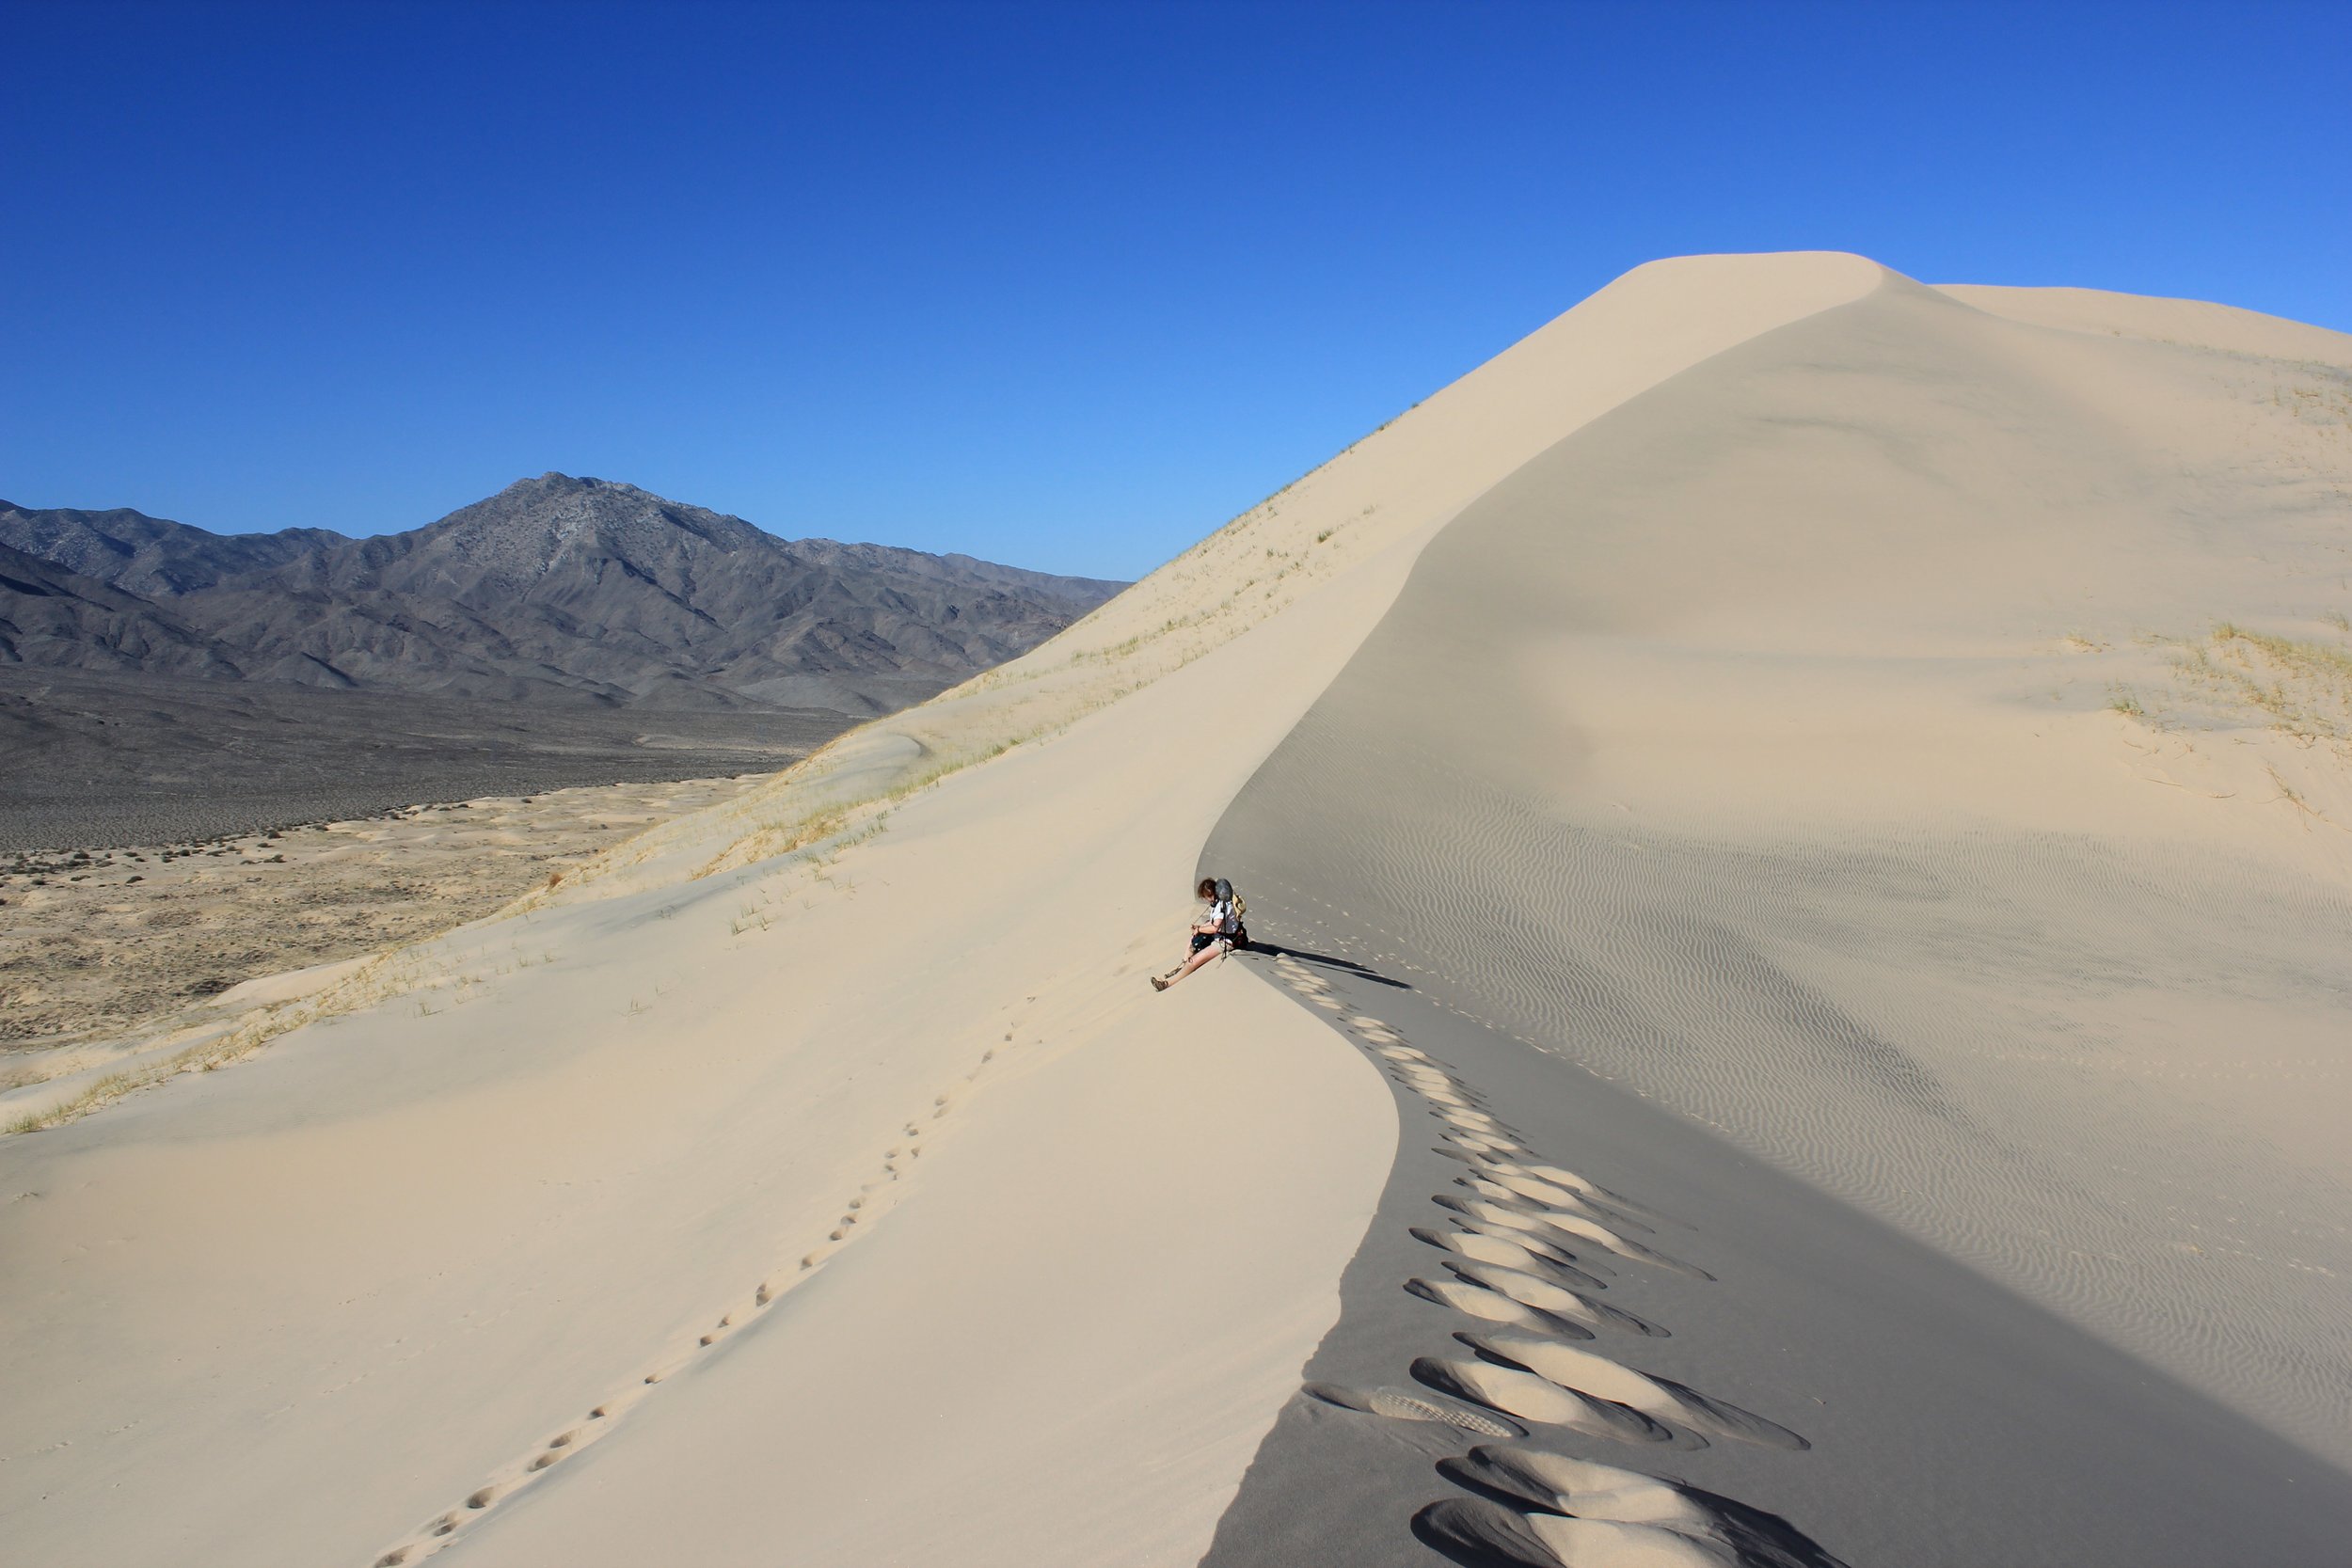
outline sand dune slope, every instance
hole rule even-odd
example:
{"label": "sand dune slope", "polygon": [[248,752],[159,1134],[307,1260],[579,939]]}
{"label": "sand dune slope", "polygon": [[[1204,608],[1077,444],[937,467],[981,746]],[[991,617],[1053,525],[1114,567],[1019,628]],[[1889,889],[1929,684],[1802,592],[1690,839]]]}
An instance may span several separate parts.
{"label": "sand dune slope", "polygon": [[[1262,900],[1501,1038],[1573,1062],[1894,1231],[1868,1268],[1760,1290],[1772,1266],[1716,1207],[1712,1245],[1749,1247],[1752,1312],[1780,1360],[1764,1383],[1810,1417],[1819,1453],[1722,1474],[1795,1497],[1902,1561],[2302,1560],[2352,1465],[2352,641],[2344,552],[2352,519],[2352,339],[2216,307],[2058,291],[1930,290],[1892,275],[1868,296],[1753,338],[1598,419],[1486,491],[1427,546],[1396,606],[1221,823],[1210,855],[1248,874]],[[2074,1418],[2109,1419],[2172,1378],[2233,1416],[2144,1412],[2137,1466],[2025,1435],[2065,1424],[1947,1417],[2029,1407],[1998,1386],[2020,1362],[1949,1386],[1947,1409],[1877,1409],[1841,1379],[1875,1354],[1860,1334],[1829,1346],[1820,1296],[1920,1295],[1913,1242],[2132,1357],[2047,1390]],[[1962,1322],[1886,1353],[1903,1383],[1994,1352]],[[2005,1503],[1945,1515],[1928,1498],[1974,1474]],[[2194,1526],[2161,1512],[2223,1474],[2262,1479],[2206,1497]],[[1571,1072],[1550,1093],[1618,1092]]]}
{"label": "sand dune slope", "polygon": [[843,741],[771,787],[659,830],[497,919],[365,965],[325,993],[258,1015],[192,1071],[66,1126],[0,1141],[0,1560],[35,1564],[412,1562],[452,1546],[492,1562],[1170,1562],[1195,1558],[1322,1331],[1396,1146],[1392,1103],[1370,1069],[1318,1022],[1230,967],[1163,999],[1140,984],[1174,942],[1196,855],[1217,814],[1377,623],[1436,528],[1561,436],[1736,342],[1867,293],[1881,273],[1854,257],[1702,259],[1643,269],[1338,458],[1025,658]]}

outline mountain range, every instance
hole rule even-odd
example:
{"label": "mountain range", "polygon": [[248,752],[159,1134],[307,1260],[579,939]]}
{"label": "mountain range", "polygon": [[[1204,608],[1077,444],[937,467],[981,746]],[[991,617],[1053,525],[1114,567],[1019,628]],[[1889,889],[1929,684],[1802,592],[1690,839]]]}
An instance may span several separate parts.
{"label": "mountain range", "polygon": [[778,538],[738,517],[668,500],[626,483],[548,472],[410,531],[358,540],[318,528],[229,536],[130,511],[33,510],[0,502],[0,665],[501,699],[548,698],[700,709],[828,708],[853,715],[898,707],[1035,646],[1127,586],[882,546]]}

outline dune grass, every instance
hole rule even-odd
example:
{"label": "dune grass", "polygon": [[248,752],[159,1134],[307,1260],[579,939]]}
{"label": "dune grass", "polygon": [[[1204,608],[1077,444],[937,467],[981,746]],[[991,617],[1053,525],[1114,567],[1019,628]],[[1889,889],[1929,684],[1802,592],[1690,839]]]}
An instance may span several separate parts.
{"label": "dune grass", "polygon": [[2256,631],[2227,620],[2217,623],[2208,638],[2184,645],[2176,661],[2184,675],[2229,705],[2255,710],[2267,717],[2270,727],[2308,742],[2352,745],[2352,647],[2320,639],[2296,638]]}

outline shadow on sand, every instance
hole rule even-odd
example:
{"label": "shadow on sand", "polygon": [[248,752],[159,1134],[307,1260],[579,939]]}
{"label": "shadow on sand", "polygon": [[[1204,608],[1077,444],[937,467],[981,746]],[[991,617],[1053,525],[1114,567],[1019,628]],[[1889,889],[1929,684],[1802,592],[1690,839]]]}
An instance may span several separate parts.
{"label": "shadow on sand", "polygon": [[1408,984],[1390,977],[1352,960],[1302,948],[1253,939],[1242,956],[1260,957],[1271,959],[1286,957],[1301,962],[1343,972],[1353,977],[1389,988],[1406,990],[1414,989]]}

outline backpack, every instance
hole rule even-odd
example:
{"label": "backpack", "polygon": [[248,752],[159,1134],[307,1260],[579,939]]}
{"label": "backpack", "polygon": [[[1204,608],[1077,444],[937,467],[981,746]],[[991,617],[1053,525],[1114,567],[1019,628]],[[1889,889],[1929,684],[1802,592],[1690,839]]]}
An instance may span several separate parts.
{"label": "backpack", "polygon": [[1214,891],[1219,900],[1230,902],[1233,911],[1234,928],[1230,936],[1234,950],[1248,949],[1249,942],[1246,923],[1247,908],[1246,901],[1228,879],[1216,879]]}

